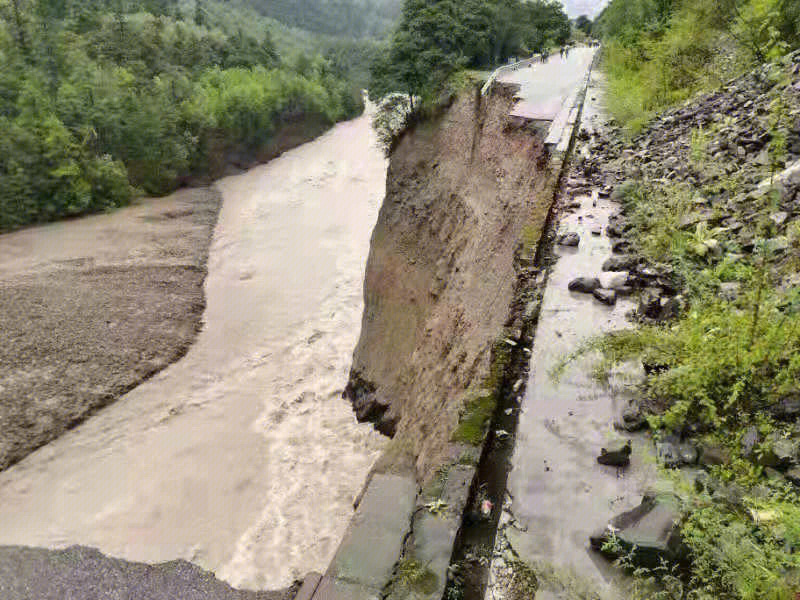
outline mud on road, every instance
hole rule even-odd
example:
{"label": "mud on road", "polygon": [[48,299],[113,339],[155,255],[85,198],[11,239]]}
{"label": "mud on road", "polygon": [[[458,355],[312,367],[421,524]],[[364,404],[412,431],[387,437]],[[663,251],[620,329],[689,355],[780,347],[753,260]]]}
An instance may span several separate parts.
{"label": "mud on road", "polygon": [[222,197],[215,187],[184,189],[166,198],[144,200],[113,213],[31,228],[0,236],[0,470],[7,468],[181,357],[187,351],[199,329],[205,304],[203,290],[209,246]]}

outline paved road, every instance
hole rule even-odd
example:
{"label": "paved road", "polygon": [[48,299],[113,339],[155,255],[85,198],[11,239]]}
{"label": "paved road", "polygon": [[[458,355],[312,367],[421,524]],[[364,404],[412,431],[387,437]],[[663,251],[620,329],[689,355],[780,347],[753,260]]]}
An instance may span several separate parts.
{"label": "paved road", "polygon": [[[508,487],[516,525],[505,529],[506,537],[515,551],[526,561],[550,567],[562,576],[571,573],[576,581],[587,580],[597,592],[612,575],[609,564],[589,549],[589,535],[605,524],[610,517],[639,503],[644,469],[636,463],[625,473],[597,464],[596,457],[614,435],[613,418],[619,397],[592,379],[591,370],[595,357],[588,357],[572,364],[557,383],[551,378],[550,370],[584,340],[602,332],[626,327],[625,313],[632,307],[630,302],[619,302],[612,308],[598,302],[591,295],[569,292],[567,287],[571,279],[580,276],[598,276],[605,259],[612,254],[607,236],[592,236],[592,229],[606,224],[609,215],[615,208],[611,202],[586,195],[575,198],[582,206],[575,212],[561,216],[561,230],[578,232],[582,236],[579,248],[555,247],[558,258],[547,283],[533,349],[530,377],[522,406]],[[593,74],[594,86],[588,89],[584,126],[596,114],[598,101],[597,76]]]}
{"label": "paved road", "polygon": [[596,48],[576,48],[571,50],[567,58],[562,59],[558,53],[552,55],[546,63],[537,63],[529,67],[501,75],[497,80],[504,83],[515,83],[520,85],[519,100],[511,115],[529,119],[553,121],[565,102],[578,87],[585,76],[588,67],[593,59]]}

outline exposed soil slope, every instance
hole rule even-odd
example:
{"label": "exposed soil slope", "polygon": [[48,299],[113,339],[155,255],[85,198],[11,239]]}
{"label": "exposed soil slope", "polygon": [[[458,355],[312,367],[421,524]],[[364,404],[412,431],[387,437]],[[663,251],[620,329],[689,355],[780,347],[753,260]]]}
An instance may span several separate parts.
{"label": "exposed soil slope", "polygon": [[396,434],[394,447],[415,458],[417,471],[423,478],[447,458],[448,446],[469,388],[480,386],[489,373],[492,345],[506,323],[515,283],[514,258],[525,223],[534,237],[540,235],[550,203],[536,202],[536,195],[545,178],[540,176],[546,162],[541,140],[530,131],[516,127],[508,116],[514,93],[507,88],[487,100],[471,92],[462,94],[441,116],[408,131],[393,150],[388,175],[387,192],[371,242],[365,282],[365,311],[347,392],[361,420],[372,420],[383,433]]}
{"label": "exposed soil slope", "polygon": [[9,466],[182,356],[194,339],[204,307],[203,286],[208,249],[220,202],[220,194],[213,187],[179,191],[168,198],[146,201],[113,213],[34,228],[0,236],[0,443],[0,470]]}

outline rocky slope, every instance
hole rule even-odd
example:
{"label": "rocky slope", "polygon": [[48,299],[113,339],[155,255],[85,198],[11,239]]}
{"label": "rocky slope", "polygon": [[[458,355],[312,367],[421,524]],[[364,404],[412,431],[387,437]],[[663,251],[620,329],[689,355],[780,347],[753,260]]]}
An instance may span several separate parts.
{"label": "rocky slope", "polygon": [[178,598],[185,600],[289,600],[295,596],[299,583],[279,592],[255,592],[235,590],[209,573],[190,563],[180,560],[151,565],[110,558],[91,548],[76,546],[61,550],[8,546],[0,548],[0,596],[6,600],[60,600],[64,598],[80,597],[84,600],[110,600],[120,598],[135,598],[139,600],[170,600]]}
{"label": "rocky slope", "polygon": [[536,201],[544,182],[545,155],[540,139],[527,130],[515,127],[507,116],[514,99],[509,89],[486,100],[472,90],[459,96],[441,115],[406,132],[393,150],[388,175],[387,192],[372,239],[365,280],[365,311],[346,395],[352,400],[359,419],[373,421],[382,432],[395,436],[394,448],[416,460],[417,473],[424,478],[448,457],[451,437],[471,389],[481,386],[489,374],[494,342],[507,324],[515,284],[514,257],[524,231],[535,244],[546,220],[549,203]]}
{"label": "rocky slope", "polygon": [[[565,195],[577,194],[598,186],[604,194],[613,194],[623,201],[634,183],[658,190],[670,190],[679,197],[672,215],[675,226],[693,236],[698,254],[705,253],[736,262],[753,256],[758,238],[766,238],[765,250],[778,286],[784,290],[798,283],[797,263],[800,223],[800,51],[788,56],[783,65],[768,65],[732,81],[718,91],[704,95],[660,115],[642,133],[628,141],[614,128],[601,132],[579,132],[586,148],[568,175]],[[630,271],[630,285],[644,290],[638,316],[657,320],[674,316],[682,301],[674,301],[685,282],[666,261],[655,260],[632,235],[632,215],[625,208],[613,218],[607,234],[615,239],[615,256],[607,265],[609,271]],[[737,284],[720,284],[719,293],[732,297],[738,292]]]}
{"label": "rocky slope", "polygon": [[797,585],[793,564],[798,545],[790,530],[795,515],[767,511],[796,496],[800,478],[800,390],[797,386],[798,322],[800,290],[800,51],[778,64],[767,65],[656,117],[643,132],[631,139],[613,127],[580,131],[576,157],[569,169],[561,202],[568,207],[573,196],[595,190],[620,200],[621,207],[603,232],[612,239],[614,254],[602,269],[621,277],[619,291],[637,294],[637,309],[629,316],[641,325],[618,337],[595,340],[609,363],[639,358],[647,375],[637,397],[622,409],[615,426],[630,431],[647,427],[646,416],[655,432],[654,454],[665,468],[686,467],[687,486],[677,486],[678,494],[647,494],[639,507],[611,519],[590,541],[595,549],[652,568],[654,556],[672,563],[689,596],[701,590],[709,597],[795,597]]}

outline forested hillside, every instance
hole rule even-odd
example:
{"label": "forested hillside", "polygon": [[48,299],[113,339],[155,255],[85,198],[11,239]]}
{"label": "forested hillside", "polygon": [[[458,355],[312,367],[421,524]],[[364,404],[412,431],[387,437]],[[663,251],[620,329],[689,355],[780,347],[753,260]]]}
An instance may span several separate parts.
{"label": "forested hillside", "polygon": [[331,35],[348,36],[359,38],[381,36],[391,28],[399,15],[402,0],[239,0],[245,4],[251,6],[260,12],[283,23],[310,31]]}
{"label": "forested hillside", "polygon": [[285,123],[309,122],[325,126],[360,111],[360,88],[364,82],[353,70],[368,48],[349,40],[320,40],[312,35],[287,29],[251,11],[217,2],[178,2],[163,0],[132,0],[122,3],[105,0],[0,0],[0,191],[0,230],[123,205],[139,190],[150,195],[169,192],[188,174],[206,173],[229,151],[257,153]]}
{"label": "forested hillside", "polygon": [[794,0],[618,0],[613,0],[597,19],[593,32],[604,39],[604,56],[611,87],[610,109],[623,124],[638,129],[657,110],[686,99],[700,90],[717,87],[726,81],[745,72],[761,62],[779,57],[800,44],[800,2]]}

